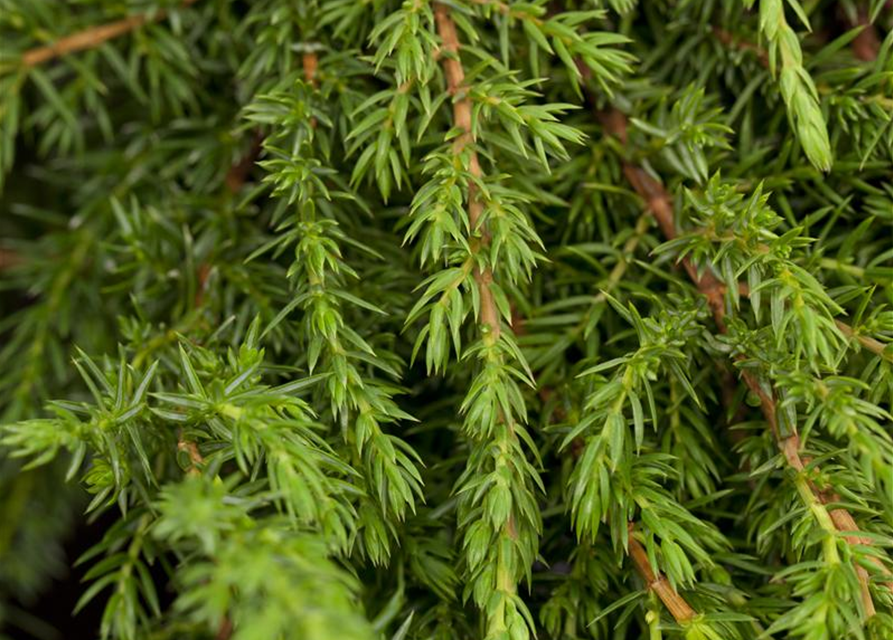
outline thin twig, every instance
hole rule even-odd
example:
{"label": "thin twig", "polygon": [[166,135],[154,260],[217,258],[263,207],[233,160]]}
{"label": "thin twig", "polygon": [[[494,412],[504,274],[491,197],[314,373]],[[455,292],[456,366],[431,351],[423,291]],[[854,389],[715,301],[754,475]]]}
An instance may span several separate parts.
{"label": "thin twig", "polygon": [[857,333],[851,326],[839,320],[835,319],[835,324],[846,337],[850,339],[856,339],[862,347],[868,350],[886,360],[893,362],[893,354],[886,350],[887,345],[872,337]]}
{"label": "thin twig", "polygon": [[[315,51],[306,51],[302,56],[302,65],[305,81],[315,90],[318,86],[318,66],[319,62],[318,57]],[[316,117],[311,117],[310,122],[311,128],[315,129],[318,125]]]}
{"label": "thin twig", "polygon": [[212,269],[211,265],[206,262],[203,262],[198,266],[196,280],[196,289],[193,301],[193,307],[197,309],[201,308],[204,304],[205,298],[205,294]]}
{"label": "thin twig", "polygon": [[302,56],[302,66],[306,82],[316,89],[318,80],[317,78],[318,64],[318,54],[314,51],[305,51]]}
{"label": "thin twig", "polygon": [[[189,459],[189,465],[186,470],[187,476],[193,477],[201,475],[201,468],[204,463],[204,459],[195,441],[187,440],[181,430],[178,440],[177,446],[178,450],[187,452]],[[234,629],[232,621],[228,614],[224,616],[215,638],[217,640],[229,640],[233,633]]]}
{"label": "thin twig", "polygon": [[[664,236],[669,240],[677,236],[671,197],[659,182],[652,177],[643,169],[629,162],[623,161],[624,175],[633,188],[646,202],[649,211],[655,219]],[[699,276],[697,268],[689,258],[685,257],[681,261],[684,268],[701,293],[705,295],[719,322],[724,320],[724,298],[725,285],[708,270]],[[626,117],[616,109],[605,113],[600,113],[599,118],[606,130],[625,144],[627,137]]]}
{"label": "thin twig", "polygon": [[[139,14],[101,25],[95,26],[62,38],[51,44],[33,48],[25,52],[22,57],[22,64],[28,68],[34,67],[64,55],[98,47],[108,41],[135,30],[146,24],[164,19],[169,14],[164,9],[150,14]],[[181,4],[184,8],[194,3],[198,0],[183,0]]]}

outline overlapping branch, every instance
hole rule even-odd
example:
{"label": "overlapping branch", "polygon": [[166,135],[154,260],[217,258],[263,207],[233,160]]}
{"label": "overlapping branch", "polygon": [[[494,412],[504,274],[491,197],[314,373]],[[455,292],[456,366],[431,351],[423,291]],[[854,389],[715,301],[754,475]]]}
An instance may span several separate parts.
{"label": "overlapping branch", "polygon": [[[636,570],[644,581],[646,588],[658,597],[677,623],[682,624],[689,622],[698,614],[693,608],[660,571],[655,572],[651,565],[647,551],[634,535],[635,522],[628,522],[628,554],[632,560]],[[582,454],[582,443],[581,446],[572,448],[572,454],[576,461]],[[543,394],[549,393],[549,389],[542,389]]]}
{"label": "overlapping branch", "polygon": [[[642,168],[624,160],[623,172],[635,191],[646,203],[666,239],[671,240],[677,236],[672,200],[665,188]],[[790,467],[800,475],[811,462],[800,454],[800,436],[795,430],[789,435],[782,434],[777,423],[777,403],[773,391],[764,387],[756,376],[747,371],[742,371],[742,378],[750,391],[758,397],[763,415],[775,435],[778,447]],[[682,265],[695,285],[707,300],[719,331],[725,333],[725,284],[708,270],[699,276],[696,266],[686,257],[681,260]],[[867,538],[859,535],[859,529],[853,518],[846,509],[838,507],[827,511],[835,530],[846,533],[845,538],[850,544],[870,545],[871,541]],[[627,141],[626,116],[615,109],[599,116],[605,130],[623,143]],[[875,610],[868,587],[869,579],[867,571],[858,565],[856,569],[861,584],[863,604],[869,616],[873,615]],[[839,496],[819,490],[812,482],[807,484],[820,509],[839,500]],[[877,559],[873,559],[886,574],[888,570]],[[849,336],[853,336],[853,330],[842,323],[837,324],[848,328]]]}
{"label": "overlapping branch", "polygon": [[[862,30],[851,43],[852,52],[858,59],[868,62],[876,60],[880,49],[880,41],[875,28],[869,21],[867,16],[863,11],[859,16],[859,20],[857,24],[850,26],[861,26]],[[763,66],[769,68],[769,58],[766,50],[755,44],[739,38],[727,30],[714,26],[713,31],[716,38],[727,47],[753,52]],[[888,361],[893,362],[893,355],[885,351],[885,345],[874,338],[860,334],[845,322],[835,319],[835,324],[847,338],[857,340],[861,346]],[[668,240],[675,236],[675,228],[672,222],[672,211],[670,211],[670,223],[668,228],[661,222],[661,228]],[[741,295],[748,295],[747,285],[739,285]],[[692,273],[689,262],[686,258],[683,263],[688,273]],[[622,129],[625,144],[626,129],[624,125]],[[668,229],[673,235],[667,233]]]}
{"label": "overlapping branch", "polygon": [[[655,593],[679,625],[689,622],[697,615],[695,611],[660,572],[654,573],[646,551],[633,535],[634,523],[629,523],[628,552],[636,568],[649,590]],[[620,112],[613,110],[600,114],[605,128],[619,139],[624,145],[627,141],[626,117]],[[674,228],[672,209],[668,199],[664,201],[655,196],[656,207],[649,209],[661,228],[666,231]],[[624,163],[624,174],[636,190],[647,190],[650,186],[643,181],[632,182],[639,178],[631,165]],[[588,80],[591,76],[591,70],[579,60],[575,60],[583,78]],[[685,266],[692,278],[697,278],[697,269],[686,259]],[[635,245],[630,243],[638,236],[634,236],[628,242],[624,252],[631,251]],[[705,283],[705,287],[715,288],[715,283]],[[622,276],[623,270],[616,275],[618,280]],[[615,275],[613,271],[611,277],[612,282]],[[625,265],[625,261],[617,266]]]}

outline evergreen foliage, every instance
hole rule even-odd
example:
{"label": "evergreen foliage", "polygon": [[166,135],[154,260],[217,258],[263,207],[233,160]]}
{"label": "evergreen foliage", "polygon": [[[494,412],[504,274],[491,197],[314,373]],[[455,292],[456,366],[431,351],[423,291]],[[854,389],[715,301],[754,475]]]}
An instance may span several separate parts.
{"label": "evergreen foliage", "polygon": [[[49,584],[69,570],[84,576],[77,608],[102,611],[96,638],[119,640],[179,639],[606,640],[893,639],[893,46],[893,11],[882,0],[530,0],[0,0],[0,637],[61,637],[40,615]],[[81,558],[65,557],[65,542],[83,520],[105,528]]]}

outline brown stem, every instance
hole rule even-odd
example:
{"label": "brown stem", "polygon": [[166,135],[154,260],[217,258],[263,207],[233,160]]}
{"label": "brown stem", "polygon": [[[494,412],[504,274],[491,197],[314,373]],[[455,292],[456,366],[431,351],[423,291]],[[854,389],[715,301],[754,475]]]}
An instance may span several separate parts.
{"label": "brown stem", "polygon": [[[447,6],[437,2],[435,6],[435,16],[438,32],[442,42],[441,60],[446,78],[448,91],[454,97],[458,96],[465,90],[463,86],[465,77],[464,70],[458,55],[460,47],[456,28]],[[482,270],[475,266],[474,276],[478,286],[481,301],[480,322],[488,328],[492,340],[498,339],[501,330],[498,311],[490,286],[492,279],[492,274],[489,268]],[[472,103],[467,94],[453,101],[453,125],[463,132],[453,141],[453,152],[460,156],[474,141],[472,126]],[[473,232],[480,232],[481,236],[480,244],[486,246],[489,242],[489,236],[485,227],[480,221],[483,211],[483,206],[474,183],[468,183],[468,213],[470,226]],[[479,179],[482,174],[476,150],[470,149],[469,170],[474,179]]]}
{"label": "brown stem", "polygon": [[234,628],[231,619],[226,615],[223,620],[216,636],[216,640],[229,640],[233,634]]}
{"label": "brown stem", "polygon": [[[317,71],[318,73],[318,57],[316,53],[312,51],[307,51],[302,56],[302,65],[305,81],[315,90],[318,86]],[[317,119],[311,116],[310,125],[314,130],[317,126]]]}
{"label": "brown stem", "polygon": [[861,61],[872,62],[876,60],[880,51],[881,45],[881,41],[876,28],[870,21],[868,13],[865,8],[861,8],[858,14],[858,18],[855,24],[849,25],[852,27],[861,26],[863,28],[850,45],[854,55]]}
{"label": "brown stem", "polygon": [[197,272],[197,284],[193,302],[194,308],[198,309],[204,305],[205,295],[207,285],[211,272],[212,268],[210,264],[204,262],[199,265]]}
{"label": "brown stem", "polygon": [[[263,136],[259,130],[254,133],[251,146],[246,154],[237,162],[230,167],[225,176],[224,181],[227,191],[231,194],[237,194],[245,183],[262,149]],[[203,263],[198,266],[196,292],[194,298],[194,308],[203,307],[208,280],[211,274],[212,264]]]}
{"label": "brown stem", "polygon": [[225,177],[225,183],[229,191],[234,194],[238,192],[244,184],[262,149],[263,136],[260,131],[256,131],[253,137],[251,146],[246,154],[236,163],[231,166]]}
{"label": "brown stem", "polygon": [[662,574],[653,571],[646,551],[639,541],[634,537],[633,523],[629,523],[629,554],[646,584],[647,588],[656,594],[673,617],[680,624],[687,623],[695,617],[696,613],[683,597],[679,594]]}
{"label": "brown stem", "polygon": [[[655,593],[676,621],[681,624],[690,621],[696,614],[692,608],[663,575],[653,573],[646,551],[633,535],[633,524],[629,523],[629,554],[649,589]],[[648,209],[664,233],[673,238],[676,234],[671,202],[669,196],[655,180],[644,171],[627,162],[623,162],[624,175],[636,191],[649,204]],[[627,143],[627,118],[620,110],[613,109],[606,112],[598,112],[599,119],[607,132],[615,137],[623,144]],[[591,77],[591,69],[580,60],[576,60],[584,80]],[[693,265],[686,258],[683,262],[690,276],[697,282],[697,273]],[[705,286],[714,284],[708,281]]]}
{"label": "brown stem", "polygon": [[[130,16],[123,19],[89,28],[77,33],[61,38],[52,44],[33,48],[25,52],[22,57],[22,64],[28,68],[34,67],[59,57],[69,54],[97,47],[110,40],[135,30],[150,22],[158,22],[167,16],[167,11],[161,10],[150,15],[146,14]],[[181,4],[185,7],[194,3],[198,0],[183,0]]]}
{"label": "brown stem", "polygon": [[[863,8],[859,13],[859,17],[856,23],[848,25],[851,27],[862,26],[862,30],[853,40],[850,45],[855,57],[862,61],[871,62],[876,60],[881,47],[881,41],[876,28],[869,20],[867,12]],[[758,45],[738,37],[732,33],[719,27],[713,27],[712,31],[717,40],[729,48],[752,52],[756,55],[762,66],[769,68],[769,57],[767,51]]]}
{"label": "brown stem", "polygon": [[305,79],[312,87],[317,88],[318,55],[313,51],[308,51],[302,54],[302,66]]}
{"label": "brown stem", "polygon": [[[664,236],[669,240],[676,238],[678,234],[676,229],[671,197],[660,183],[643,169],[624,161],[623,170],[625,176],[638,195],[645,200],[648,209],[656,221]],[[684,268],[698,288],[707,298],[720,330],[724,332],[724,298],[726,290],[725,283],[708,271],[698,277],[696,268],[689,258],[685,257],[681,261]],[[887,360],[893,361],[893,355],[885,352],[885,344],[872,337],[859,334],[848,324],[835,318],[835,324],[846,337],[856,339],[863,347]],[[616,109],[598,113],[598,117],[607,132],[625,144],[627,139],[627,123],[625,115]],[[740,296],[749,296],[749,290],[746,284],[740,284],[739,289]]]}
{"label": "brown stem", "polygon": [[[677,236],[671,198],[663,186],[642,168],[625,161],[623,167],[624,175],[633,188],[646,202],[648,209],[655,219],[664,236],[669,240]],[[725,311],[724,304],[725,285],[708,270],[699,276],[696,265],[686,256],[681,261],[684,268],[701,293],[706,296],[719,326],[723,332]],[[626,140],[626,118],[618,111],[614,110],[608,116],[599,116],[607,131],[622,141]]]}
{"label": "brown stem", "polygon": [[6,249],[0,249],[0,271],[16,266],[21,262],[20,256],[15,251]]}
{"label": "brown stem", "polygon": [[[643,198],[667,240],[672,240],[677,236],[671,198],[663,186],[643,169],[624,161],[623,171],[634,190]],[[755,375],[748,371],[743,371],[741,376],[750,391],[759,398],[763,415],[775,435],[778,447],[788,464],[797,472],[803,472],[807,463],[800,455],[800,439],[796,431],[790,435],[780,433],[776,417],[777,405],[773,392],[764,388]],[[684,257],[682,263],[697,288],[707,299],[719,331],[725,333],[725,285],[709,271],[698,277],[697,270],[691,261]],[[605,130],[622,142],[626,140],[626,117],[616,109],[599,117]],[[835,509],[830,513],[835,526],[840,531],[859,532],[858,527],[850,514],[845,509]],[[857,566],[856,570],[858,574],[862,591],[862,598],[869,616],[875,613],[869,590],[869,576],[864,568]],[[823,504],[836,501],[837,497],[825,493],[810,485],[818,500]],[[856,534],[844,537],[848,542],[866,544],[871,541]],[[883,572],[890,573],[879,559],[873,559]]]}
{"label": "brown stem", "polygon": [[200,474],[200,468],[204,463],[204,459],[196,443],[186,439],[181,431],[177,445],[178,450],[187,452],[189,459],[189,465],[187,469],[187,475],[196,476]]}
{"label": "brown stem", "polygon": [[756,55],[763,67],[769,67],[769,56],[765,49],[757,45],[737,37],[730,32],[719,27],[713,27],[712,31],[717,40],[729,48],[752,52]]}

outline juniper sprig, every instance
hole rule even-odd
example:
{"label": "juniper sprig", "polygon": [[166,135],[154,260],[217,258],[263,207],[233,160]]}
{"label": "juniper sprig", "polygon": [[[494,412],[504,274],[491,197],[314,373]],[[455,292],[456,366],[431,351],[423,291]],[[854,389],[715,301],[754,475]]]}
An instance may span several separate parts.
{"label": "juniper sprig", "polygon": [[[98,619],[84,634],[105,639],[478,639],[889,640],[893,631],[893,192],[885,180],[893,168],[893,12],[881,1],[397,0],[0,0],[0,537],[0,638],[58,638]],[[54,588],[80,579],[71,629],[55,629]]]}

